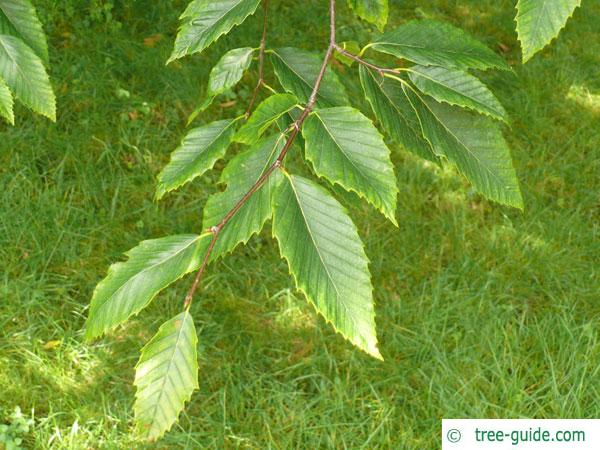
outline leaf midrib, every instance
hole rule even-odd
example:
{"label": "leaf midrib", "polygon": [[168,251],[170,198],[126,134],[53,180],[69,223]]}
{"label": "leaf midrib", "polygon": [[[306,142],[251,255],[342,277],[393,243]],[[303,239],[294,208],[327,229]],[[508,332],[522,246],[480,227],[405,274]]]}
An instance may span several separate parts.
{"label": "leaf midrib", "polygon": [[422,104],[426,107],[435,118],[438,123],[442,125],[442,126],[460,145],[462,147],[479,163],[481,167],[485,168],[488,173],[500,184],[504,184],[491,170],[487,165],[483,163],[477,155],[471,151],[469,147],[462,142],[462,140],[457,137],[438,117],[425,101],[421,98],[417,92],[411,87],[410,87],[418,98],[421,100]]}
{"label": "leaf midrib", "polygon": [[321,262],[322,266],[326,273],[328,278],[336,293],[336,297],[339,303],[343,305],[347,312],[345,304],[340,299],[340,293],[338,290],[337,286],[332,277],[325,262],[313,235],[312,231],[310,227],[299,197],[294,184],[292,178],[288,176],[289,183],[303,218],[304,223],[312,242]]}
{"label": "leaf midrib", "polygon": [[[315,115],[319,120],[325,130],[339,150],[356,170],[361,174],[361,178],[369,180],[368,178],[363,172],[348,155],[335,137],[325,123],[320,115],[315,111]],[[368,181],[367,184],[371,184]]]}
{"label": "leaf midrib", "polygon": [[542,5],[541,10],[538,14],[533,14],[534,18],[533,19],[534,24],[532,27],[532,32],[535,36],[536,47],[540,45],[540,40],[543,44],[543,38],[541,35],[541,28],[542,30],[541,24],[546,17],[547,12],[545,8],[549,5],[547,0],[541,0],[543,1]]}
{"label": "leaf midrib", "polygon": [[[152,422],[152,428],[156,429],[156,425],[155,423],[156,417],[156,413],[161,402],[160,400],[165,394],[165,387],[169,374],[177,353],[181,337],[184,335],[184,329],[189,316],[189,312],[185,310],[184,316],[181,320],[181,328],[177,332],[177,336],[176,341],[173,347],[173,351],[168,363],[168,367],[164,376],[163,377],[159,393],[158,399],[155,404],[151,414]],[[159,433],[160,431],[160,424],[159,426]]]}
{"label": "leaf midrib", "polygon": [[273,50],[273,52],[285,66],[305,84],[308,88],[310,91],[312,88],[312,84],[310,83],[292,67],[286,62],[286,61],[277,51]]}
{"label": "leaf midrib", "polygon": [[[141,275],[154,268],[160,265],[164,264],[171,259],[180,254],[186,250],[192,245],[196,243],[201,237],[201,235],[198,235],[188,244],[183,247],[175,253],[170,254],[168,257],[145,268],[138,272],[133,276],[129,278],[116,290],[110,295],[106,297],[104,301],[94,309],[94,313],[98,313],[102,309],[103,309],[110,299],[114,298],[132,279],[137,278]],[[121,264],[127,264],[125,262]],[[90,316],[92,315],[90,312]]]}
{"label": "leaf midrib", "polygon": [[[478,100],[478,99],[459,91],[452,87],[440,81],[433,78],[427,74],[419,71],[413,71],[416,75],[427,79],[431,82],[439,85],[447,89],[472,101],[477,104],[502,116],[504,115],[500,114],[494,109]],[[470,81],[474,81],[469,73],[462,72]],[[455,103],[451,103],[446,100],[443,100],[447,103],[451,104],[456,105]]]}

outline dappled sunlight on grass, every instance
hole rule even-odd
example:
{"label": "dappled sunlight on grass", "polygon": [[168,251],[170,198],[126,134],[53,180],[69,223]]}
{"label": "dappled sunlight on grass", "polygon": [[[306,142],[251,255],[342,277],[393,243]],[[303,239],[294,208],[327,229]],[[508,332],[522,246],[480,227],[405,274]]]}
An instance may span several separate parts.
{"label": "dappled sunlight on grass", "polygon": [[596,114],[600,114],[600,93],[592,93],[589,89],[584,86],[578,85],[572,85],[569,89],[566,98],[581,107],[589,109],[592,112]]}
{"label": "dappled sunlight on grass", "polygon": [[286,289],[273,296],[270,300],[276,309],[274,321],[277,325],[286,329],[292,329],[314,328],[316,325],[315,314],[314,310],[309,312],[306,307],[302,307],[300,302],[304,305],[306,299],[297,297],[291,289]]}

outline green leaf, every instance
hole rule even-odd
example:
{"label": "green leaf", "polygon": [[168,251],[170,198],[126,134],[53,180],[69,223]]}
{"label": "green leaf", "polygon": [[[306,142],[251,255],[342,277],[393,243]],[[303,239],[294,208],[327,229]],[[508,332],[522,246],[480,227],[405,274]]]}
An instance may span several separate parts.
{"label": "green leaf", "polygon": [[[231,160],[222,173],[221,182],[228,184],[226,190],[213,195],[209,198],[204,209],[203,228],[209,228],[218,224],[229,210],[233,208],[271,164],[276,160],[283,147],[285,140],[283,135],[273,135],[262,139],[247,150],[239,154]],[[282,179],[279,171],[275,171],[264,185],[250,197],[226,226],[221,230],[210,259],[215,259],[234,250],[239,243],[246,243],[253,234],[260,232],[265,222],[272,216],[271,201],[272,191]]]}
{"label": "green leaf", "polygon": [[455,69],[448,69],[441,67],[424,67],[419,65],[411,67],[410,79],[422,92],[436,99],[437,101],[468,108],[500,120],[507,121],[507,115],[502,105],[490,90],[477,78],[464,71]]}
{"label": "green leaf", "polygon": [[370,121],[356,109],[349,107],[335,107],[315,111],[309,116],[304,125],[302,131],[306,144],[305,156],[312,164],[318,175],[340,185],[344,188],[355,192],[377,208],[390,220],[397,225],[395,214],[398,190],[389,151],[380,134]]}
{"label": "green leaf", "polygon": [[253,49],[248,47],[231,50],[224,54],[210,72],[207,93],[207,98],[198,109],[198,112],[202,111],[208,107],[216,96],[234,87],[241,79],[244,73],[249,67],[252,61]]}
{"label": "green leaf", "polygon": [[388,13],[389,9],[388,4],[388,0],[348,0],[349,5],[356,13],[359,17],[371,23],[375,24],[380,31],[384,29],[388,19]]}
{"label": "green leaf", "polygon": [[298,103],[298,99],[293,94],[276,94],[269,97],[258,105],[258,106],[247,122],[239,129],[234,138],[235,141],[246,144],[252,144],[258,141],[260,137],[273,123],[296,107]]}
{"label": "green leaf", "polygon": [[212,168],[217,160],[223,157],[230,143],[235,130],[236,119],[228,119],[210,123],[210,124],[190,130],[176,150],[172,153],[170,161],[159,174],[156,195],[157,200],[162,198],[166,193],[175,189],[203,174]]}
{"label": "green leaf", "polygon": [[[342,49],[347,51],[350,53],[355,55],[360,54],[361,48],[357,41],[345,41],[340,44]],[[351,67],[356,61],[349,57],[337,51],[332,54],[338,61],[347,66]]]}
{"label": "green leaf", "polygon": [[429,140],[437,154],[446,156],[483,196],[500,203],[523,209],[523,203],[515,171],[513,167],[509,149],[499,129],[493,121],[483,116],[472,114],[460,109],[425,99],[411,89],[404,89],[420,119],[425,137]]}
{"label": "green leaf", "polygon": [[22,39],[28,46],[32,48],[39,57],[46,63],[48,63],[48,49],[45,35],[42,28],[42,25],[36,14],[35,9],[29,0],[0,0],[0,34],[9,34]]}
{"label": "green leaf", "polygon": [[372,290],[367,258],[355,226],[340,203],[331,196],[325,189],[302,177],[287,175],[275,193],[274,200],[273,233],[279,244],[281,255],[287,260],[290,272],[293,276],[297,287],[304,293],[317,310],[335,329],[356,346],[373,356],[382,359],[377,347]]}
{"label": "green leaf", "polygon": [[[307,51],[295,48],[281,48],[271,51],[271,60],[278,80],[285,90],[293,94],[304,103],[308,101],[322,64],[322,58]],[[333,106],[341,106],[349,104],[345,89],[334,72],[328,66],[317,97],[317,104],[322,107]]]}
{"label": "green leaf", "polygon": [[426,66],[433,65],[449,68],[466,69],[472,68],[479,69],[496,68],[510,70],[510,68],[502,58],[480,42],[468,35],[464,31],[449,24],[432,20],[422,20],[420,21],[411,21],[383,35],[375,43],[368,45],[376,50]]}
{"label": "green leaf", "polygon": [[159,291],[183,276],[199,267],[212,235],[177,235],[156,239],[143,241],[136,247],[127,252],[128,260],[114,264],[109,268],[107,277],[98,284],[93,295],[86,324],[86,338],[90,339],[100,336],[123,322],[146,307]]}
{"label": "green leaf", "polygon": [[11,125],[14,125],[13,98],[9,89],[4,80],[0,77],[0,116],[4,117]]}
{"label": "green leaf", "polygon": [[517,4],[517,15],[516,17],[518,37],[521,42],[523,51],[523,62],[527,61],[536,53],[542,49],[552,41],[559,33],[573,13],[575,9],[581,5],[581,0],[519,0]]}
{"label": "green leaf", "polygon": [[182,22],[175,43],[174,49],[166,64],[186,55],[201,52],[221,36],[229,32],[234,26],[242,23],[247,17],[255,12],[261,0],[193,0],[188,6],[180,18]]}
{"label": "green leaf", "polygon": [[435,154],[429,143],[423,136],[419,119],[399,83],[389,78],[385,78],[361,65],[359,69],[361,83],[366,96],[377,119],[391,138],[406,149],[421,157],[433,162],[439,163],[439,159]]}
{"label": "green leaf", "polygon": [[22,40],[13,36],[0,35],[0,75],[15,95],[24,105],[54,121],[56,120],[56,101],[48,76],[41,60]]}
{"label": "green leaf", "polygon": [[184,407],[185,402],[189,401],[194,390],[198,388],[197,337],[192,317],[188,309],[162,324],[158,331],[150,341],[142,348],[140,358],[137,364],[134,384],[136,388],[136,400],[134,406],[136,424],[139,434],[144,438],[152,441],[159,438],[170,429]]}
{"label": "green leaf", "polygon": [[224,54],[211,71],[209,78],[208,89],[207,93],[211,96],[217,95],[230,89],[240,81],[244,73],[249,67],[252,61],[253,49],[248,47],[231,50]]}

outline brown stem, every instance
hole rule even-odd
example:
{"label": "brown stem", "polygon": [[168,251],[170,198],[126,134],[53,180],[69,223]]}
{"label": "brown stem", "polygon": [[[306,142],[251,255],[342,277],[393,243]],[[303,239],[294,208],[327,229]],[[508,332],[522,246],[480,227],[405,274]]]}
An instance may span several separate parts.
{"label": "brown stem", "polygon": [[334,47],[335,51],[367,67],[377,71],[381,76],[385,73],[389,73],[399,75],[402,71],[387,68],[375,65],[366,61],[358,56],[353,54],[340,47],[339,45],[335,44]]}
{"label": "brown stem", "polygon": [[[303,111],[291,127],[291,132],[288,137],[286,142],[275,162],[269,166],[261,176],[249,190],[223,218],[218,224],[210,228],[212,237],[201,265],[197,272],[191,287],[186,296],[184,302],[184,309],[188,309],[190,306],[195,293],[200,284],[205,270],[219,235],[224,226],[228,223],[252,195],[261,188],[275,170],[281,166],[282,162],[292,145],[304,122],[314,107],[330,59],[336,46],[335,39],[335,0],[330,0],[329,4],[330,22],[330,37],[329,44],[320,69],[311,93]],[[262,80],[262,63],[260,69],[261,73],[259,77]]]}
{"label": "brown stem", "polygon": [[268,27],[268,14],[269,0],[263,0],[263,31],[259,49],[259,72],[258,81],[255,87],[248,107],[245,114],[247,119],[250,115],[253,107],[257,98],[258,92],[260,88],[264,82],[264,62],[265,56],[266,42]]}

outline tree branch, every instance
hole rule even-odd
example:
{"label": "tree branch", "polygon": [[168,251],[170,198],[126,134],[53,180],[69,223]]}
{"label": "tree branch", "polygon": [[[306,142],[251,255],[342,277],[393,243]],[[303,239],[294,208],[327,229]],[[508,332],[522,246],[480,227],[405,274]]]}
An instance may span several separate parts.
{"label": "tree branch", "polygon": [[385,68],[368,62],[356,55],[347,51],[338,45],[336,43],[333,48],[339,53],[359,63],[360,64],[377,71],[382,76],[386,73],[399,75],[403,70]]}
{"label": "tree branch", "polygon": [[[285,144],[275,162],[266,169],[266,170],[250,189],[238,202],[223,218],[218,224],[210,228],[212,237],[201,265],[197,272],[191,287],[186,296],[184,302],[184,309],[188,309],[199,286],[217,240],[221,231],[253,194],[261,188],[275,170],[281,167],[283,161],[299,132],[304,122],[313,109],[317,99],[319,90],[326,72],[327,66],[336,47],[336,43],[335,0],[329,0],[330,32],[329,44],[320,69],[311,93],[303,111],[291,127],[291,131]],[[263,41],[261,41],[261,52],[262,56],[259,68],[259,84],[257,88],[262,84],[262,74],[264,62],[264,46],[266,42],[266,8],[265,10],[265,22],[263,36]],[[265,0],[265,6],[269,1]]]}
{"label": "tree branch", "polygon": [[266,42],[268,27],[268,16],[269,0],[263,0],[263,31],[259,49],[259,76],[258,81],[255,87],[248,107],[245,114],[247,119],[250,115],[258,94],[259,89],[264,83],[264,65]]}

